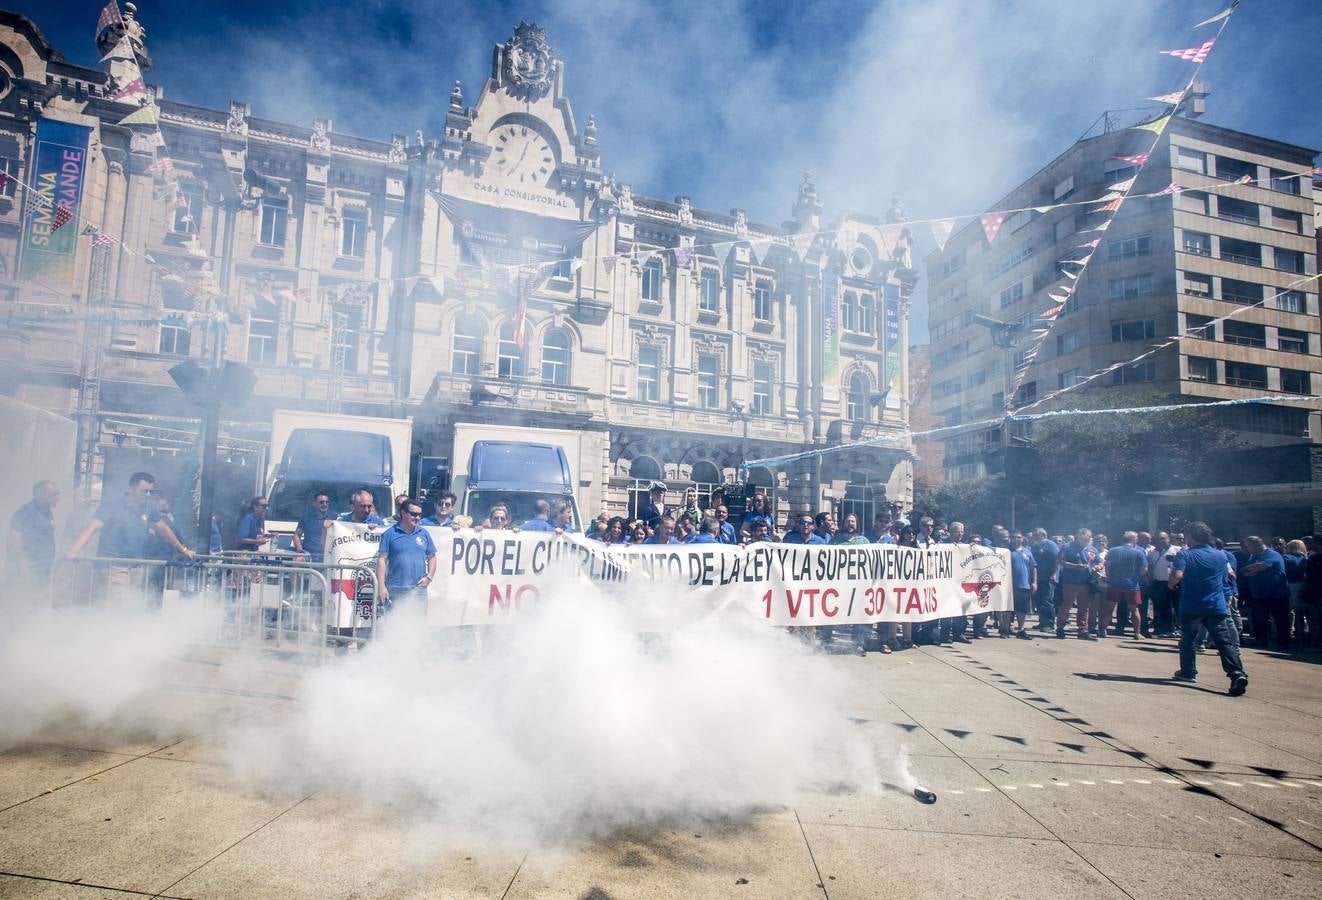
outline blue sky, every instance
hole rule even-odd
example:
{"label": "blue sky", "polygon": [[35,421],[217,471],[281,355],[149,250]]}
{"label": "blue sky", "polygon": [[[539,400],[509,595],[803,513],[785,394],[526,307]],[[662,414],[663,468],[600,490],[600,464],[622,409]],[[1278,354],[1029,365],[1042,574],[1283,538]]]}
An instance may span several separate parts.
{"label": "blue sky", "polygon": [[[459,78],[471,103],[491,68],[491,50],[522,18],[543,25],[566,71],[566,90],[580,124],[595,113],[605,170],[650,196],[690,195],[697,206],[720,210],[743,206],[755,219],[777,223],[787,219],[801,173],[813,171],[828,215],[847,208],[881,215],[897,195],[912,218],[979,212],[1078,138],[1104,109],[1131,107],[1183,85],[1193,65],[1159,55],[1156,50],[1196,46],[1216,31],[1193,24],[1223,8],[1230,0],[886,0],[649,2],[359,2],[143,1],[138,8],[155,64],[148,80],[165,86],[167,97],[225,109],[230,98],[247,101],[256,115],[310,124],[313,117],[332,117],[336,131],[385,138],[391,133],[439,135],[451,83]],[[1322,66],[1322,4],[1315,0],[1243,0],[1201,73],[1210,90],[1207,122],[1322,149],[1316,87]],[[100,2],[14,2],[72,62],[98,64],[92,38]]]}

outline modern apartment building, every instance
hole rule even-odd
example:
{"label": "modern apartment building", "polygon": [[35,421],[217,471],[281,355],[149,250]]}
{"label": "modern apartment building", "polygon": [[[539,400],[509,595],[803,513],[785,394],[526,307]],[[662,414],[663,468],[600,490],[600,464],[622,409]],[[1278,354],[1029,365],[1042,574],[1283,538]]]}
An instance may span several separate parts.
{"label": "modern apartment building", "polygon": [[[1313,179],[1307,174],[1318,152],[1176,115],[1152,148],[1153,133],[1133,128],[1107,131],[1076,143],[993,206],[994,210],[1016,209],[990,244],[977,221],[955,233],[943,249],[928,256],[932,412],[949,425],[1001,417],[1017,370],[1025,370],[1010,407],[1021,408],[1183,334],[1179,342],[1078,388],[1120,388],[1116,400],[1160,395],[1192,401],[1312,394],[1322,389],[1322,348],[1320,340],[1317,271]],[[1267,445],[1319,439],[1319,415],[1310,405],[1284,403],[1225,408],[1223,421],[1251,443]],[[999,425],[962,432],[944,440],[944,478],[952,482],[986,475],[986,450],[1003,444]],[[1057,305],[1047,294],[1099,238],[1093,257],[1036,357],[1029,353],[1043,311]],[[1136,177],[1132,190],[1105,232],[1090,231],[1110,215],[1096,210],[1110,187]],[[1151,156],[1141,168],[1125,158],[1146,154]],[[1160,196],[1144,197],[1174,184],[1181,190]],[[1064,406],[1064,398],[1036,409]]]}

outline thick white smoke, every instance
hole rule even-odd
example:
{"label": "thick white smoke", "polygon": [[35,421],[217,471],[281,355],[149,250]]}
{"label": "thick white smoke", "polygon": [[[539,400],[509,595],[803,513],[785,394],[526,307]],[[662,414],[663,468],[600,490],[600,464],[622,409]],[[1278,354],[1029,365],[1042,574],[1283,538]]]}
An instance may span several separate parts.
{"label": "thick white smoke", "polygon": [[[663,634],[641,634],[628,606],[597,596],[578,594],[550,599],[516,626],[469,633],[425,627],[420,610],[398,610],[371,648],[318,667],[288,666],[298,677],[284,715],[206,722],[207,711],[224,709],[211,698],[168,690],[177,680],[196,682],[197,637],[213,634],[206,624],[181,616],[70,611],[28,619],[0,638],[0,705],[15,712],[0,723],[0,745],[41,737],[43,730],[56,725],[63,740],[80,730],[171,739],[199,733],[221,745],[238,784],[289,797],[322,791],[499,840],[573,840],[628,826],[702,817],[723,818],[788,803],[815,785],[877,786],[876,750],[845,714],[852,679],[792,636],[738,614],[704,618],[681,597],[672,599],[678,625]],[[229,652],[208,668],[211,687],[270,688],[275,662]]]}

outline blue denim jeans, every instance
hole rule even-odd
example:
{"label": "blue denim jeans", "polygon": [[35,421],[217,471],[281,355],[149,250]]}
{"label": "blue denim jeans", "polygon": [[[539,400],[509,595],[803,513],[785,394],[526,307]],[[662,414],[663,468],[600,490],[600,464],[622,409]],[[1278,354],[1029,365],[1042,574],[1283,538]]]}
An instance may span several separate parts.
{"label": "blue denim jeans", "polygon": [[1045,579],[1040,578],[1038,588],[1034,598],[1039,620],[1039,627],[1054,629],[1056,625],[1056,611],[1057,607],[1055,595],[1056,585],[1049,578]]}
{"label": "blue denim jeans", "polygon": [[1197,662],[1196,641],[1200,631],[1204,628],[1217,649],[1222,667],[1228,677],[1233,678],[1244,674],[1240,654],[1239,635],[1231,616],[1226,614],[1212,615],[1192,615],[1180,614],[1181,635],[1179,649],[1181,674],[1192,677],[1197,675]]}

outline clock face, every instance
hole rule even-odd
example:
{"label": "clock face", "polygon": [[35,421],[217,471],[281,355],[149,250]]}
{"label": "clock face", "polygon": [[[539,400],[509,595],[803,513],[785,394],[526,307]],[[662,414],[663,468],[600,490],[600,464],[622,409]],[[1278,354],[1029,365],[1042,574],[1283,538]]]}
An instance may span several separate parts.
{"label": "clock face", "polygon": [[497,177],[508,182],[527,185],[544,184],[548,181],[556,165],[554,153],[546,139],[531,127],[516,122],[498,126],[492,133],[490,142],[493,148],[490,162],[491,170]]}

